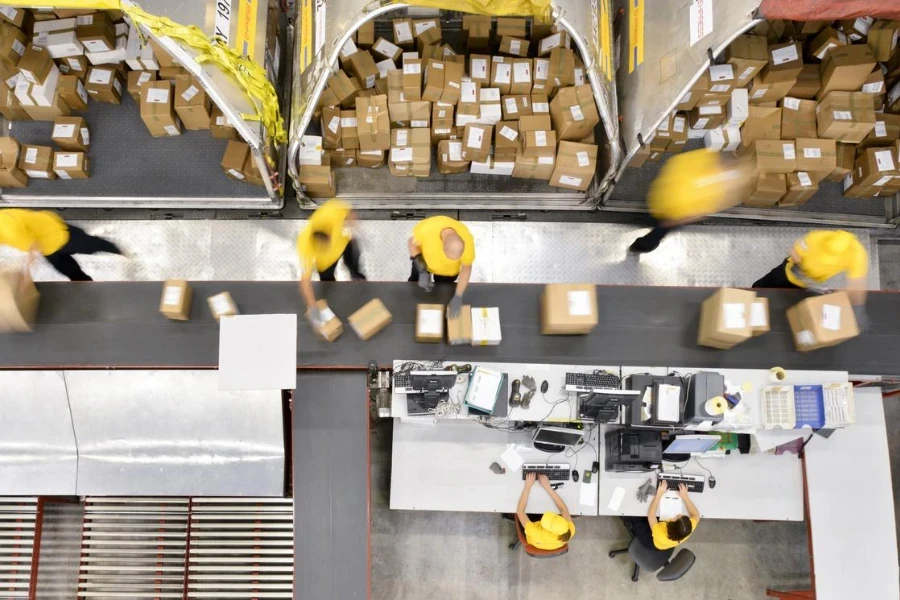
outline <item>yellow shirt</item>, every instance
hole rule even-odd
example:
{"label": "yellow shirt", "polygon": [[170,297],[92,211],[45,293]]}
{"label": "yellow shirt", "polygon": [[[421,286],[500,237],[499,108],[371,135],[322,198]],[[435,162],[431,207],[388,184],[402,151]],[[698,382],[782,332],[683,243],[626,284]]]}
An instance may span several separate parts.
{"label": "yellow shirt", "polygon": [[843,274],[852,279],[862,279],[868,274],[868,253],[855,235],[846,231],[819,230],[810,232],[795,244],[794,253],[801,259],[797,263],[790,257],[786,266],[786,277],[794,284],[804,288],[811,287],[828,281]]}
{"label": "yellow shirt", "polygon": [[[560,542],[558,536],[546,530],[542,527],[540,522],[530,522],[524,526],[524,531],[527,543],[536,548],[543,550],[557,550],[569,542]],[[569,521],[570,540],[575,534],[575,526],[573,522]]]}
{"label": "yellow shirt", "polygon": [[[459,274],[462,266],[469,266],[473,264],[475,257],[475,251],[474,240],[468,228],[462,223],[454,219],[444,216],[436,216],[422,220],[417,224],[412,233],[413,240],[421,247],[423,258],[430,272],[436,275],[445,276],[455,276]],[[457,260],[452,260],[445,255],[441,236],[441,232],[448,228],[454,230],[464,242],[464,248],[461,258]]]}
{"label": "yellow shirt", "polygon": [[27,253],[35,243],[37,244],[42,254],[46,256],[54,253],[63,247],[69,240],[69,231],[64,221],[56,214],[50,211],[36,211],[25,209],[1,209],[0,214],[0,244],[7,245]]}
{"label": "yellow shirt", "polygon": [[[351,210],[350,205],[338,200],[329,200],[314,212],[310,218],[306,227],[299,235],[297,241],[297,248],[302,268],[304,273],[311,274],[313,270],[322,271],[334,265],[341,257],[351,239],[350,233],[344,229],[346,219]],[[313,232],[326,232],[330,237],[330,243],[326,246],[314,243]]]}
{"label": "yellow shirt", "polygon": [[[680,541],[675,541],[668,538],[666,522],[659,522],[651,528],[652,534],[653,542],[657,549],[661,550],[665,550],[676,547],[690,538],[690,533],[687,537]],[[699,520],[691,518],[690,520],[692,525],[692,533],[695,531]]]}
{"label": "yellow shirt", "polygon": [[656,219],[672,221],[704,216],[713,213],[721,207],[727,188],[726,182],[722,179],[723,171],[717,152],[701,149],[676,155],[668,160],[651,186],[647,199],[649,211]]}

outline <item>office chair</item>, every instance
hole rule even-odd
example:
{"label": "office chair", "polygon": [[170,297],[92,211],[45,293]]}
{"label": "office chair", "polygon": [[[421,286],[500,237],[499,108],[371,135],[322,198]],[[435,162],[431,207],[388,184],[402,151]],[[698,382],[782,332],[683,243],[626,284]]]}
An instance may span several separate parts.
{"label": "office chair", "polygon": [[519,521],[517,516],[513,515],[512,521],[513,521],[517,536],[515,540],[509,544],[509,550],[514,551],[521,547],[527,555],[536,558],[553,558],[567,554],[568,550],[568,544],[563,545],[561,548],[554,550],[543,550],[535,547],[528,544],[524,532],[524,530]]}
{"label": "office chair", "polygon": [[626,552],[634,562],[634,567],[632,575],[632,581],[637,583],[641,569],[651,572],[657,572],[656,576],[659,581],[675,581],[684,576],[692,567],[697,557],[688,549],[681,549],[671,562],[669,559],[676,549],[660,550],[654,548],[650,549],[641,544],[637,538],[632,538],[627,548],[616,550],[609,552],[609,557],[613,558]]}

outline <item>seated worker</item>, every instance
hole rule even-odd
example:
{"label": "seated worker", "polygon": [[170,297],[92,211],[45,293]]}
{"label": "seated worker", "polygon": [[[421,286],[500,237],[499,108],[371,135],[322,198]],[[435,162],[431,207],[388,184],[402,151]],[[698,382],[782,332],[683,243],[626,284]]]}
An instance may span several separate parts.
{"label": "seated worker", "polygon": [[635,240],[628,250],[634,253],[649,253],[656,249],[667,234],[681,226],[700,220],[716,212],[740,204],[742,196],[741,187],[746,183],[749,170],[747,161],[729,158],[718,152],[702,149],[683,153],[669,159],[651,185],[647,200],[649,211],[654,221],[654,226],[649,233]]}
{"label": "seated worker", "polygon": [[841,287],[847,291],[854,308],[860,328],[864,328],[866,318],[864,308],[867,292],[868,254],[865,248],[854,234],[841,230],[817,230],[810,232],[795,242],[789,257],[753,284],[752,288],[794,288],[824,291]]}
{"label": "seated worker", "polygon": [[678,493],[688,511],[688,515],[678,515],[667,521],[659,521],[656,516],[660,502],[668,489],[667,481],[660,481],[655,497],[649,507],[646,518],[632,517],[625,518],[626,527],[631,531],[632,535],[648,548],[655,548],[659,550],[666,550],[677,546],[686,541],[696,529],[701,517],[696,507],[689,497],[688,490],[684,484],[680,484]]}
{"label": "seated worker", "polygon": [[335,281],[335,272],[338,261],[342,258],[354,281],[367,279],[360,268],[360,252],[349,228],[357,221],[349,205],[335,198],[326,202],[311,215],[306,226],[298,235],[297,246],[302,272],[300,283],[300,289],[309,310],[309,319],[315,327],[321,326],[321,316],[317,307],[315,295],[311,282],[312,271],[318,272],[321,281]]}
{"label": "seated worker", "polygon": [[475,256],[474,240],[469,230],[463,223],[445,216],[436,216],[422,220],[416,225],[408,242],[409,255],[412,261],[412,270],[408,282],[418,282],[419,287],[427,291],[433,289],[432,274],[435,282],[457,283],[455,293],[448,307],[448,315],[452,318],[458,315],[462,306],[462,298],[468,284]]}
{"label": "seated worker", "polygon": [[526,512],[526,508],[531,489],[536,481],[536,476],[530,472],[526,477],[524,488],[517,507],[516,515],[523,528],[528,544],[542,550],[556,550],[568,543],[575,533],[575,527],[570,513],[565,503],[552,487],[548,478],[543,474],[537,479],[553,500],[561,515],[550,512],[545,512],[539,521],[531,521]]}

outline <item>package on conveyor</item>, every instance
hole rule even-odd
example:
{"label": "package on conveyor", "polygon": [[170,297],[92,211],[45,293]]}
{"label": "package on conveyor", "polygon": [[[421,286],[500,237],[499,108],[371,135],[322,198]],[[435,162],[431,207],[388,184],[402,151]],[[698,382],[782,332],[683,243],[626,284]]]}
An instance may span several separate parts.
{"label": "package on conveyor", "polygon": [[703,138],[704,147],[711,150],[730,152],[736,151],[740,146],[742,140],[740,127],[732,127],[719,127],[712,129],[706,131]]}
{"label": "package on conveyor", "polygon": [[5,136],[0,137],[0,187],[14,187],[18,188],[27,186],[28,180],[27,176],[23,170],[19,168],[20,146],[17,140],[11,137]]}
{"label": "package on conveyor", "polygon": [[24,109],[15,94],[14,89],[0,89],[0,114],[9,121],[28,120],[32,120]]}
{"label": "package on conveyor", "polygon": [[89,159],[84,152],[80,151],[75,152],[71,151],[65,152],[54,152],[53,159],[53,169],[58,178],[66,180],[73,179],[86,179],[90,177],[90,163]]}
{"label": "package on conveyor", "polygon": [[216,321],[220,321],[224,317],[234,316],[239,314],[237,306],[234,301],[229,292],[227,291],[208,297],[208,304],[211,312]]}
{"label": "package on conveyor", "polygon": [[489,156],[485,161],[472,161],[470,167],[470,172],[474,174],[478,174],[500,176],[515,176],[515,167],[516,163],[505,160],[502,161]]}
{"label": "package on conveyor", "polygon": [[474,15],[464,14],[462,23],[463,33],[466,40],[467,50],[471,53],[486,51],[488,48],[491,34],[492,22],[491,16],[483,15]]}
{"label": "package on conveyor", "polygon": [[462,158],[469,161],[482,162],[488,158],[491,147],[493,128],[488,125],[484,125],[476,123],[470,123],[465,126],[463,141]]}
{"label": "package on conveyor", "polygon": [[813,197],[818,190],[818,183],[809,172],[801,171],[786,174],[786,179],[787,191],[780,201],[778,206],[797,206],[805,204]]}
{"label": "package on conveyor", "polygon": [[732,288],[721,288],[703,302],[701,306],[697,344],[718,349],[729,349],[753,337],[753,306],[756,299],[756,293],[752,291]]}
{"label": "package on conveyor", "polygon": [[212,102],[200,83],[190,74],[177,76],[175,80],[174,97],[174,109],[181,121],[184,128],[190,130],[206,130],[210,128],[210,119],[212,112]]}
{"label": "package on conveyor", "polygon": [[871,100],[866,94],[855,92],[834,91],[826,95],[820,102],[817,108],[817,129],[818,137],[833,139],[841,142],[856,144],[865,139],[874,128],[875,120],[875,111]]}
{"label": "package on conveyor", "polygon": [[169,279],[164,282],[160,303],[160,313],[170,320],[184,321],[189,320],[193,297],[193,289],[186,280],[174,279]]}
{"label": "package on conveyor", "polygon": [[245,172],[247,168],[247,163],[251,161],[249,145],[244,142],[231,140],[228,143],[221,162],[221,166],[226,175],[232,179],[241,180],[246,180]]}
{"label": "package on conveyor", "polygon": [[59,97],[71,110],[79,112],[87,110],[88,94],[86,89],[82,80],[75,75],[70,74],[60,76],[59,82],[57,90]]}
{"label": "package on conveyor", "polygon": [[420,50],[425,46],[440,45],[443,39],[441,27],[439,18],[428,18],[426,19],[417,19],[413,21],[413,28],[417,46]]}
{"label": "package on conveyor", "polygon": [[[343,325],[340,320],[329,307],[326,300],[321,299],[316,302],[322,324],[317,327],[313,327],[314,332],[321,338],[328,342],[332,342],[340,336],[343,331]],[[310,315],[308,308],[305,314],[308,320]]]}
{"label": "package on conveyor", "polygon": [[454,174],[466,172],[469,168],[470,162],[462,158],[462,140],[442,140],[438,142],[436,155],[437,169],[440,174]]}
{"label": "package on conveyor", "polygon": [[795,143],[796,157],[796,167],[798,171],[808,172],[813,181],[817,183],[829,176],[837,166],[837,144],[834,140],[810,138],[796,138]]}
{"label": "package on conveyor", "polygon": [[382,150],[378,150],[366,151],[358,149],[357,152],[357,166],[363,168],[380,168],[385,164],[386,158],[386,152]]}
{"label": "package on conveyor", "polygon": [[833,91],[840,91],[855,92],[860,90],[875,67],[876,62],[870,48],[865,44],[838,47],[828,52],[820,66],[821,88],[817,94],[817,99],[821,100],[829,93]]}
{"label": "package on conveyor", "polygon": [[81,117],[57,117],[54,122],[51,138],[63,150],[81,151],[87,150],[90,143],[90,134],[85,120]]}
{"label": "package on conveyor", "polygon": [[364,151],[377,150],[389,150],[391,146],[390,123],[388,109],[387,96],[381,95],[358,98],[356,102],[356,115],[360,149]]}
{"label": "package on conveyor", "polygon": [[556,155],[556,149],[557,143],[556,134],[552,129],[551,119],[545,115],[524,117],[519,120],[519,133],[520,153],[522,157],[527,158],[552,157]]}
{"label": "package on conveyor", "polygon": [[813,64],[804,64],[800,74],[797,79],[795,85],[788,91],[788,96],[795,98],[811,100],[815,98],[821,88],[821,79],[819,69],[819,65]]}
{"label": "package on conveyor", "polygon": [[488,346],[499,345],[502,340],[501,324],[498,307],[473,307],[471,311],[472,315],[472,346]]}
{"label": "package on conveyor", "polygon": [[514,162],[519,148],[519,140],[518,121],[501,121],[495,124],[494,139],[494,149],[493,156],[496,160],[508,162]]}
{"label": "package on conveyor", "polygon": [[23,170],[29,178],[56,179],[56,174],[53,169],[53,152],[52,148],[48,146],[28,145],[23,145],[20,152],[18,167]]}
{"label": "package on conveyor", "polygon": [[782,100],[785,97],[793,90],[796,84],[796,79],[784,81],[775,81],[765,80],[762,75],[757,75],[752,81],[749,90],[749,103],[757,105],[763,105]]}
{"label": "package on conveyor", "polygon": [[120,104],[123,87],[121,76],[115,68],[107,67],[98,67],[94,66],[89,68],[85,84],[85,88],[91,98],[96,101],[113,104]]}
{"label": "package on conveyor", "polygon": [[517,38],[512,36],[502,36],[500,41],[499,52],[506,55],[523,58],[527,57],[530,44],[529,40],[521,38]]}
{"label": "package on conveyor", "polygon": [[598,146],[590,144],[584,144],[566,141],[561,141],[559,145],[558,152],[556,156],[556,164],[550,179],[550,186],[583,191],[587,190],[596,171]]}
{"label": "package on conveyor", "polygon": [[859,143],[858,148],[862,149],[877,146],[885,146],[894,142],[900,137],[900,115],[885,113],[876,113],[876,119],[873,130],[863,141]]}
{"label": "package on conveyor", "polygon": [[443,341],[444,331],[444,323],[446,307],[441,304],[418,304],[416,308],[415,337],[415,341],[422,343],[439,343]]}
{"label": "package on conveyor", "polygon": [[[314,198],[327,198],[335,196],[336,191],[334,174],[330,165],[300,165],[299,174],[298,178],[301,186],[301,191]],[[383,152],[379,154],[383,157]]]}
{"label": "package on conveyor", "polygon": [[89,15],[84,15],[77,20],[76,35],[78,40],[83,46],[86,53],[108,52],[115,50],[117,36],[115,26],[112,20],[106,12],[96,12]]}
{"label": "package on conveyor", "polygon": [[755,140],[746,151],[746,156],[756,172],[761,173],[781,173],[786,174],[795,171],[797,162],[796,155],[796,147],[794,141],[774,140]]}
{"label": "package on conveyor", "polygon": [[545,335],[573,335],[590,333],[598,323],[598,307],[596,286],[592,284],[548,284],[541,295],[540,304],[541,333]]}
{"label": "package on conveyor", "polygon": [[760,208],[769,208],[777,204],[787,194],[786,174],[766,173],[761,173],[753,176],[747,191],[747,195],[742,202],[744,206]]}
{"label": "package on conveyor", "polygon": [[[149,81],[157,81],[157,71],[136,71],[132,70],[127,73],[126,78],[126,90],[130,96],[134,99],[136,103],[140,103],[140,91],[143,84]],[[206,126],[208,129],[208,121]]]}
{"label": "package on conveyor", "polygon": [[497,26],[496,31],[497,37],[508,36],[522,38],[526,37],[526,19],[522,18],[501,17],[496,19]]}
{"label": "package on conveyor", "polygon": [[844,195],[854,197],[867,197],[865,193],[873,196],[880,195],[884,187],[892,188],[895,177],[900,176],[900,163],[895,146],[868,148],[859,152],[856,159],[854,171],[846,175],[844,182]]}
{"label": "package on conveyor", "polygon": [[403,50],[395,44],[383,38],[379,37],[372,46],[370,50],[375,59],[379,61],[385,59],[389,59],[396,63],[401,57]]}
{"label": "package on conveyor", "polygon": [[456,105],[456,114],[455,125],[458,127],[464,127],[471,123],[477,123],[481,114],[480,105],[481,87],[479,83],[469,78],[463,77],[460,83],[460,88],[458,98]]}
{"label": "package on conveyor", "polygon": [[591,134],[594,128],[600,121],[592,91],[589,85],[572,87],[565,87],[558,90],[557,94],[550,103],[550,109],[553,126],[559,140],[579,141]]}
{"label": "package on conveyor", "polygon": [[391,147],[389,155],[389,168],[392,175],[399,176],[429,177],[431,169],[431,157],[430,134],[429,129],[395,129],[391,131]]}
{"label": "package on conveyor", "polygon": [[471,345],[472,341],[472,309],[471,305],[463,305],[460,310],[459,314],[454,318],[447,316],[446,323],[447,341],[450,346],[465,345]]}
{"label": "package on conveyor", "polygon": [[781,115],[781,139],[792,140],[798,138],[815,138],[817,134],[816,107],[817,103],[813,100],[803,100],[791,97],[785,97],[782,102]]}
{"label": "package on conveyor", "polygon": [[839,344],[858,335],[859,331],[854,312],[848,294],[843,291],[806,298],[787,310],[787,318],[793,334],[796,349],[802,353]]}
{"label": "package on conveyor", "polygon": [[772,107],[750,106],[748,110],[748,116],[740,130],[740,149],[744,150],[752,145],[757,140],[778,140],[782,138],[781,132],[782,122],[782,108]]}
{"label": "package on conveyor", "polygon": [[128,33],[126,44],[125,62],[132,70],[139,71],[157,71],[160,66],[155,57],[152,46],[144,39],[140,32],[138,27],[130,27]]}
{"label": "package on conveyor", "polygon": [[32,44],[46,48],[52,58],[59,59],[82,55],[86,52],[83,44],[76,36],[76,18],[67,18],[65,19],[51,19],[44,21],[35,22],[32,31]]}
{"label": "package on conveyor", "polygon": [[348,322],[359,338],[365,341],[370,339],[390,324],[392,320],[392,316],[381,300],[376,298],[367,303],[355,312],[348,318]]}
{"label": "package on conveyor", "polygon": [[160,81],[151,81],[144,84],[141,88],[140,116],[153,137],[165,137],[181,135],[182,131],[181,120],[175,115],[172,82],[165,80]]}
{"label": "package on conveyor", "polygon": [[836,48],[844,46],[850,43],[846,35],[830,26],[826,26],[807,44],[809,55],[814,57],[820,60],[824,60],[830,50]]}
{"label": "package on conveyor", "polygon": [[738,37],[726,48],[724,55],[725,62],[734,67],[736,86],[741,87],[746,87],[768,62],[769,58],[767,41],[764,37],[746,34]]}
{"label": "package on conveyor", "polygon": [[486,125],[493,125],[503,119],[503,110],[501,107],[501,95],[499,89],[493,88],[482,87],[479,92],[479,100],[478,117],[477,122]]}
{"label": "package on conveyor", "polygon": [[35,286],[28,270],[2,270],[0,274],[0,333],[15,332],[21,333],[30,332],[33,328],[39,305],[40,295]]}

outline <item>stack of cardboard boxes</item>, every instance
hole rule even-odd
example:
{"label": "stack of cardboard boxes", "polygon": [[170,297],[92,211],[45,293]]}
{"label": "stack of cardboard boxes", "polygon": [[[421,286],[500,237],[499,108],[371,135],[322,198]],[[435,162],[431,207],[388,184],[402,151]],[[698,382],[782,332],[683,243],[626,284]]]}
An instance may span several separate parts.
{"label": "stack of cardboard boxes", "polygon": [[897,44],[900,21],[862,19],[834,22],[769,21],[735,40],[722,56],[719,64],[711,66],[682,98],[672,116],[662,122],[655,136],[630,164],[634,166],[661,159],[665,152],[680,152],[688,138],[703,138],[705,147],[749,157],[757,169],[744,194],[743,205],[756,207],[793,206],[809,202],[823,180],[842,182],[845,197],[872,198],[900,192],[900,49]]}
{"label": "stack of cardboard boxes", "polygon": [[462,22],[467,54],[460,54],[444,42],[439,19],[393,19],[393,41],[375,37],[368,27],[360,30],[339,52],[341,68],[330,77],[318,107],[323,152],[300,158],[300,180],[303,191],[312,196],[334,196],[334,169],[349,167],[380,168],[386,163],[394,176],[429,177],[434,153],[439,174],[475,173],[542,180],[556,187],[584,191],[590,184],[597,166],[598,150],[592,134],[600,119],[591,89],[585,82],[584,68],[565,33],[547,26],[533,25],[528,39],[526,19],[496,18],[496,32],[491,17],[467,15]]}

